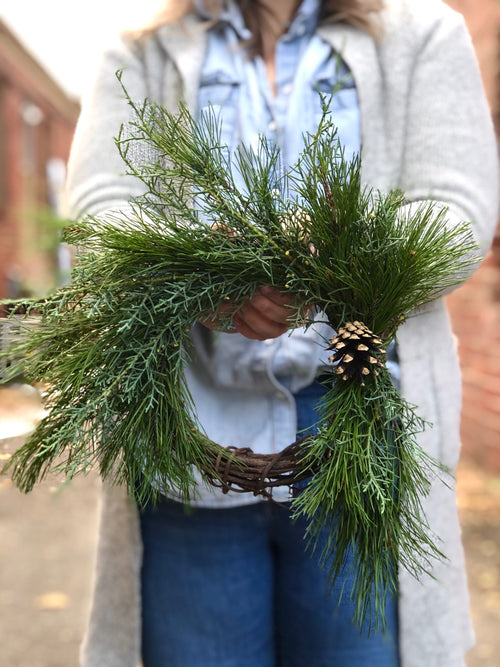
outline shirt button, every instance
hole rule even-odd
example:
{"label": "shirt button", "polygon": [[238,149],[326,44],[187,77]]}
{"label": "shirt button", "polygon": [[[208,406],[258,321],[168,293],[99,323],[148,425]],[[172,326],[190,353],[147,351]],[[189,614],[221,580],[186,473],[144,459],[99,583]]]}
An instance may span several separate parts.
{"label": "shirt button", "polygon": [[286,84],[285,84],[282,89],[282,93],[285,95],[289,95],[291,93],[292,89],[292,84],[290,83]]}
{"label": "shirt button", "polygon": [[279,400],[285,400],[286,398],[286,394],[282,392],[279,391],[275,393],[275,398]]}
{"label": "shirt button", "polygon": [[300,23],[297,27],[296,30],[296,34],[299,36],[305,35],[304,34],[306,30],[306,27],[304,23]]}
{"label": "shirt button", "polygon": [[271,132],[275,132],[277,129],[277,122],[273,120],[269,122],[268,128]]}

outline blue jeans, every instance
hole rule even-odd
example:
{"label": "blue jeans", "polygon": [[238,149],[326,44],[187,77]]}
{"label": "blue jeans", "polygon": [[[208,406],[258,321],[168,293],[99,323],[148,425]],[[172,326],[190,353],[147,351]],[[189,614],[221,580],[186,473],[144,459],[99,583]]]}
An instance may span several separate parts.
{"label": "blue jeans", "polygon": [[[353,606],[346,593],[338,603],[343,582],[339,580],[328,594],[325,572],[304,548],[305,521],[291,521],[287,508],[266,502],[228,509],[189,509],[178,503],[164,498],[155,508],[146,508],[141,517],[144,554],[142,573],[142,646],[144,667],[384,667],[398,667],[397,600],[388,600],[386,611],[388,631],[368,635],[352,624]],[[316,383],[296,395],[300,430],[317,421],[317,405],[325,389]]]}

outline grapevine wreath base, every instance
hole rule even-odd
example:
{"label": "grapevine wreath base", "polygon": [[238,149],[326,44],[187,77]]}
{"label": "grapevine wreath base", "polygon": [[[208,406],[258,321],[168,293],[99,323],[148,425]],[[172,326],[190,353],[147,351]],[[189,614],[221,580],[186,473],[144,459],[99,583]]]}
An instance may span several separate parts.
{"label": "grapevine wreath base", "polygon": [[[355,623],[384,623],[385,597],[397,590],[397,569],[402,566],[418,578],[431,569],[431,560],[443,558],[421,507],[434,479],[447,471],[419,447],[417,436],[426,425],[391,382],[384,351],[407,316],[464,279],[477,261],[476,246],[469,222],[450,227],[446,209],[431,201],[410,207],[404,191],[377,192],[362,185],[359,156],[346,160],[325,100],[323,116],[315,133],[304,137],[304,148],[297,161],[281,174],[279,148],[261,141],[257,150],[242,146],[231,156],[223,143],[216,115],[209,114],[198,123],[182,105],[175,113],[147,101],[139,106],[125,93],[133,118],[116,139],[127,173],[142,182],[145,191],[127,209],[69,224],[63,240],[82,250],[69,283],[44,299],[14,304],[13,317],[21,307],[40,314],[38,325],[19,334],[8,353],[12,361],[7,379],[20,370],[30,382],[45,382],[47,415],[7,463],[14,483],[26,493],[50,471],[63,472],[69,479],[97,468],[103,478],[125,485],[140,505],[158,497],[160,487],[174,488],[187,501],[197,493],[197,470],[207,482],[222,489],[271,496],[274,488],[310,480],[291,502],[292,513],[307,520],[306,542],[315,549],[320,534],[328,538],[320,553],[331,583],[350,562]],[[191,327],[212,313],[225,312],[222,328],[230,328],[237,308],[266,284],[294,297],[298,315],[289,328],[315,326],[317,320],[303,321],[303,308],[312,304],[338,334],[328,342],[333,379],[324,396],[324,419],[315,434],[296,441],[277,454],[262,455],[248,449],[224,448],[207,438],[192,419],[195,409],[183,373],[192,348]]]}
{"label": "grapevine wreath base", "polygon": [[214,487],[221,488],[224,494],[230,491],[241,493],[251,492],[255,495],[260,495],[272,500],[272,488],[288,485],[292,489],[294,484],[311,476],[310,470],[305,470],[301,464],[300,445],[308,438],[301,438],[276,454],[261,454],[253,452],[250,448],[221,447],[219,455],[214,457],[210,467],[205,470],[208,480]]}

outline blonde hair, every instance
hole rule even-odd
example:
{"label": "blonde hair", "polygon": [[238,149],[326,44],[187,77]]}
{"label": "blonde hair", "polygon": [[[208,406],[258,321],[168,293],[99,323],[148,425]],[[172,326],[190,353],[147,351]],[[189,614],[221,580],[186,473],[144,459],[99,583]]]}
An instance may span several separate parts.
{"label": "blonde hair", "polygon": [[[320,22],[344,22],[367,32],[375,36],[378,34],[378,27],[375,20],[376,13],[384,7],[384,0],[322,0],[320,15]],[[145,28],[148,32],[165,23],[173,23],[181,20],[190,13],[194,11],[194,0],[166,0],[163,8],[157,14],[151,24]],[[261,40],[259,20],[259,15],[255,10],[259,4],[258,0],[237,0],[243,14],[248,27],[253,35],[253,42],[250,46],[253,51],[259,52],[261,48]],[[205,0],[204,4],[208,12],[216,17],[221,13],[224,0]]]}

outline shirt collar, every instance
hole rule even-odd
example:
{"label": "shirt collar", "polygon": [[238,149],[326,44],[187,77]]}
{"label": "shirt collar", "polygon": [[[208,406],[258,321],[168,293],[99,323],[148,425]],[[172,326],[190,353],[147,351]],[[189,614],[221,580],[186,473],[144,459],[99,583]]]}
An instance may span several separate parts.
{"label": "shirt collar", "polygon": [[320,6],[320,0],[302,0],[300,5],[288,28],[286,35],[291,38],[314,32],[317,24]]}
{"label": "shirt collar", "polygon": [[[315,30],[317,23],[320,5],[320,0],[302,0],[302,1],[285,34],[289,38],[303,35],[306,33],[311,33]],[[228,24],[232,27],[241,39],[247,39],[251,36],[249,31],[245,25],[241,12],[237,3],[233,0],[224,0],[219,22]],[[194,4],[195,10],[202,18],[209,19],[214,18],[210,11],[206,8],[204,0],[195,0]]]}

